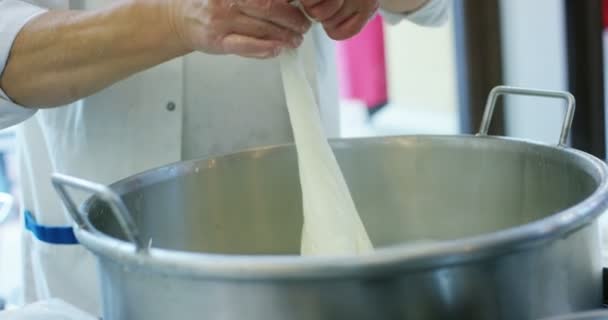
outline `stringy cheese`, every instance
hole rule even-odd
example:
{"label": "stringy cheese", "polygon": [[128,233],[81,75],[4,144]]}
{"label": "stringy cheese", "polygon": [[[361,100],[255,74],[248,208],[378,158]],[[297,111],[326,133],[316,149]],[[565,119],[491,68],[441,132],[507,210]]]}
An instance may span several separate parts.
{"label": "stringy cheese", "polygon": [[280,57],[281,70],[287,105],[295,139],[301,184],[303,204],[304,220],[301,249],[301,255],[344,255],[365,253],[374,249],[357,211],[339,166],[323,132],[319,111],[312,89],[306,77],[299,52],[295,50],[284,50]]}

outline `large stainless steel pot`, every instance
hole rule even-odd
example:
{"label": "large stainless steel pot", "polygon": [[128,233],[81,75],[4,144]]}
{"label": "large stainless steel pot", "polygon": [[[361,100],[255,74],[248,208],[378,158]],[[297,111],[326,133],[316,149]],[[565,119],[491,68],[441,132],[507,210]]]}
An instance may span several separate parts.
{"label": "large stainless steel pot", "polygon": [[[203,160],[178,163],[133,176],[108,187],[59,174],[52,180],[77,224],[75,231],[80,242],[98,256],[105,320],[196,319],[231,320],[446,319],[532,319],[600,307],[602,298],[598,218],[608,207],[607,165],[591,155],[565,147],[574,109],[574,99],[569,93],[498,87],[491,92],[479,136],[409,136],[331,141],[373,243],[378,248],[373,254],[356,257],[298,257],[302,216],[296,155],[293,145],[272,146]],[[497,96],[503,94],[520,94],[565,99],[569,106],[558,146],[486,135]],[[79,210],[66,192],[66,185],[95,193]]]}
{"label": "large stainless steel pot", "polygon": [[593,311],[583,312],[573,314],[565,315],[558,316],[544,319],[545,320],[608,320],[608,311],[604,310],[597,310]]}

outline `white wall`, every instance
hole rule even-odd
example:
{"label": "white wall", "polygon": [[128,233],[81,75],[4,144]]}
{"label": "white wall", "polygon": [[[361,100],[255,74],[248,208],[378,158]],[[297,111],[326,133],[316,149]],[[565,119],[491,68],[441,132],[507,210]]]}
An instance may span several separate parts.
{"label": "white wall", "polygon": [[341,113],[342,129],[341,136],[346,137],[395,135],[410,134],[455,134],[459,132],[459,121],[456,79],[456,64],[453,20],[449,20],[444,26],[436,28],[421,27],[406,21],[396,26],[386,25],[385,34],[390,104],[375,115],[372,121],[368,121],[367,112],[355,101],[343,101]]}
{"label": "white wall", "polygon": [[[564,14],[563,1],[553,0],[500,0],[503,43],[503,63],[505,78],[505,84],[519,86],[558,90],[567,90],[566,47]],[[513,136],[527,138],[553,144],[557,143],[564,112],[565,104],[556,100],[545,100],[537,98],[518,98],[507,98],[506,110],[507,134]]]}
{"label": "white wall", "polygon": [[421,27],[409,22],[404,22],[396,26],[387,26],[386,31],[387,56],[389,87],[389,92],[392,102],[402,107],[428,111],[457,112],[455,64],[455,54],[453,34],[453,22],[451,21],[438,28],[429,28]]}

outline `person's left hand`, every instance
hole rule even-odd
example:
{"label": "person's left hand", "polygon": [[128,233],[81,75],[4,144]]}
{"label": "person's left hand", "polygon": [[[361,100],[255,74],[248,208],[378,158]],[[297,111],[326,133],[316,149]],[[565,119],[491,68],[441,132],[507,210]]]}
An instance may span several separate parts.
{"label": "person's left hand", "polygon": [[363,28],[379,7],[379,0],[300,0],[300,3],[309,16],[322,24],[325,30],[330,37],[335,40],[341,40],[349,38],[357,34]]}

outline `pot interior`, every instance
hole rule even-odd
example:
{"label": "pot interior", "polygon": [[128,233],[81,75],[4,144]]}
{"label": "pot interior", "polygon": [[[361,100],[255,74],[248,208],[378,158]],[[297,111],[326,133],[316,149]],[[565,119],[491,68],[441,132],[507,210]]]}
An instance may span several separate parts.
{"label": "pot interior", "polygon": [[[587,155],[559,148],[506,139],[462,136],[445,137],[435,136],[407,136],[402,137],[343,140],[333,140],[332,146],[343,171],[363,221],[375,246],[380,247],[418,240],[448,240],[484,234],[524,224],[546,217],[576,204],[590,196],[600,183],[599,173]],[[301,198],[295,149],[292,144],[253,150],[210,159],[180,163],[157,169],[126,179],[112,186],[123,198],[144,236],[151,239],[153,247],[185,251],[233,254],[299,254],[302,221]],[[95,228],[110,236],[123,239],[123,234],[106,205],[93,196],[85,206]]]}

